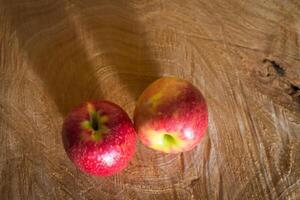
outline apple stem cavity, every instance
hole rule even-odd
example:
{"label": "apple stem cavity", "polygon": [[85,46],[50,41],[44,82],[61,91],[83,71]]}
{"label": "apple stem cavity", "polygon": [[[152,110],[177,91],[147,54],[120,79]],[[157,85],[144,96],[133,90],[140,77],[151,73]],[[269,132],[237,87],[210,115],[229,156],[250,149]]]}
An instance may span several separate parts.
{"label": "apple stem cavity", "polygon": [[82,123],[82,127],[87,130],[89,130],[91,135],[91,139],[95,141],[98,141],[102,139],[103,135],[107,134],[109,131],[105,124],[108,120],[108,117],[105,115],[102,116],[98,113],[100,112],[95,111],[93,107],[90,107],[89,110],[89,120],[87,120]]}
{"label": "apple stem cavity", "polygon": [[163,138],[163,142],[165,145],[170,147],[176,144],[176,142],[173,136],[169,135],[170,134],[165,134]]}

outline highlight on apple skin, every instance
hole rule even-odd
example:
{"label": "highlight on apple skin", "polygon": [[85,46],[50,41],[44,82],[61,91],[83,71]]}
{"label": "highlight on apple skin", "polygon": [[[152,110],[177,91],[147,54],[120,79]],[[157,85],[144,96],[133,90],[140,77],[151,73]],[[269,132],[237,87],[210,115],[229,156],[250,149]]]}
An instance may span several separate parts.
{"label": "highlight on apple skin", "polygon": [[124,169],[135,152],[136,140],[136,133],[132,123],[125,111],[116,104],[106,101],[93,101],[89,102],[86,102],[77,107],[70,112],[64,121],[62,134],[63,138],[64,147],[70,160],[81,170],[89,174],[97,176],[108,176],[116,173]]}
{"label": "highlight on apple skin", "polygon": [[208,126],[208,111],[205,99],[199,90],[193,85],[187,81],[173,77],[164,77],[157,80],[147,87],[138,99],[134,115],[134,123],[139,137],[144,145],[156,150],[167,153],[177,153],[191,150],[198,144],[203,137]]}

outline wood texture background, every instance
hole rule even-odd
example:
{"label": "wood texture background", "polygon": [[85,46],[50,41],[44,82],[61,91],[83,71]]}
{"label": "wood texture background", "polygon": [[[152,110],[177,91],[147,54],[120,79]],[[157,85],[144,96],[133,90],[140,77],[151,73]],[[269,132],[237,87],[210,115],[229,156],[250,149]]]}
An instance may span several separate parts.
{"label": "wood texture background", "polygon": [[[188,0],[151,1],[67,0],[0,0],[0,200],[29,199],[144,199],[280,199],[300,199],[300,0],[294,0],[225,0]],[[118,175],[106,178],[91,177],[78,171],[68,159],[63,149],[61,138],[61,127],[64,116],[72,107],[85,100],[104,98],[115,102],[125,108],[132,118],[135,101],[144,88],[155,79],[167,75],[172,75],[189,80],[200,88],[207,100],[209,108],[209,129],[205,138],[193,151],[177,155],[162,154],[151,150],[138,143],[136,154],[128,167]]]}

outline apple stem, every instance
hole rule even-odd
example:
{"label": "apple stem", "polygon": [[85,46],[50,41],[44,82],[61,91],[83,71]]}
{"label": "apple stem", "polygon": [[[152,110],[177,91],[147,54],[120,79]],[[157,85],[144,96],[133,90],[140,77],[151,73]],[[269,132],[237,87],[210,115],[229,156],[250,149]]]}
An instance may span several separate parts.
{"label": "apple stem", "polygon": [[98,131],[99,129],[99,120],[98,113],[97,112],[93,112],[91,118],[91,124],[92,128],[94,131]]}
{"label": "apple stem", "polygon": [[176,142],[173,136],[169,135],[170,134],[165,134],[164,137],[164,144],[170,146],[174,146],[172,145],[176,144]]}

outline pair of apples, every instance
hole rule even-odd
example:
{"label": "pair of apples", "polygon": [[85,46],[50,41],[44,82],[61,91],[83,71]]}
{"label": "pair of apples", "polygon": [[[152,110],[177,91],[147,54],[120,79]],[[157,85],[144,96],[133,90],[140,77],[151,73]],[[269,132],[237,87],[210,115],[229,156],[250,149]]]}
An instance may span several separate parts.
{"label": "pair of apples", "polygon": [[206,102],[200,91],[190,83],[184,80],[173,77],[165,77],[157,80],[149,86],[145,90],[138,99],[134,114],[134,125],[131,121],[127,114],[122,108],[115,104],[107,101],[93,101],[84,103],[71,111],[65,119],[62,132],[64,147],[71,161],[81,170],[89,174],[97,176],[108,176],[116,173],[125,168],[135,152],[137,134],[143,144],[153,149],[167,153],[178,153],[191,150],[199,143],[207,128],[208,124],[208,114]]}

